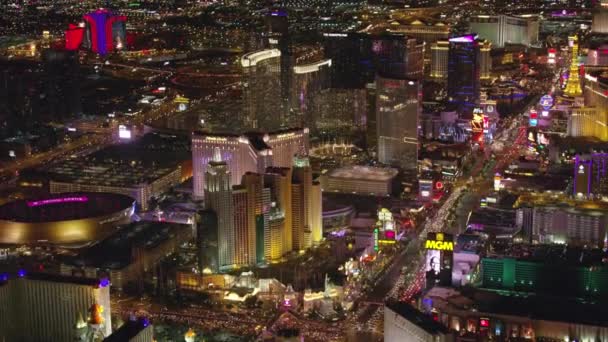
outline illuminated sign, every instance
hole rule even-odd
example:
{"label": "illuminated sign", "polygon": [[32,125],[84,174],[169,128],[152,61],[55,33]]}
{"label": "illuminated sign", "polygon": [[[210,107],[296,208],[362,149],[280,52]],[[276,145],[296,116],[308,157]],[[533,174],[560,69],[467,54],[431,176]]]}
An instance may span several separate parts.
{"label": "illuminated sign", "polygon": [[556,62],[556,53],[557,53],[556,49],[552,48],[551,48],[549,49],[548,50],[548,58],[547,63],[550,64],[555,64]]}
{"label": "illuminated sign", "polygon": [[480,318],[479,323],[480,327],[485,328],[491,327],[490,326],[490,322],[489,318]]}
{"label": "illuminated sign", "polygon": [[296,134],[292,132],[290,133],[279,134],[277,137],[278,139],[289,138],[294,137]]}
{"label": "illuminated sign", "polygon": [[442,251],[453,251],[454,247],[453,242],[449,241],[442,241],[426,240],[425,245],[425,249],[439,250]]}
{"label": "illuminated sign", "polygon": [[549,111],[545,110],[544,109],[541,113],[541,116],[544,117],[548,117],[549,115]]}
{"label": "illuminated sign", "polygon": [[131,139],[132,137],[132,135],[131,130],[130,130],[124,125],[119,125],[119,134],[118,134],[120,139]]}
{"label": "illuminated sign", "polygon": [[427,239],[425,243],[425,248],[427,249],[447,251],[453,251],[454,244],[453,243],[453,236],[449,234],[439,233],[427,233]]}
{"label": "illuminated sign", "polygon": [[68,203],[80,203],[87,202],[88,198],[85,196],[76,196],[74,197],[65,197],[48,199],[35,201],[28,201],[27,203],[28,207],[35,207],[49,205],[53,204]]}
{"label": "illuminated sign", "polygon": [[538,125],[538,120],[536,119],[530,119],[529,122],[530,126],[534,127]]}
{"label": "illuminated sign", "polygon": [[500,174],[498,173],[496,173],[494,177],[494,189],[495,191],[499,191],[501,188],[501,184],[502,178]]}
{"label": "illuminated sign", "polygon": [[530,114],[529,115],[531,119],[537,119],[538,117],[538,112],[535,110],[530,110]]}
{"label": "illuminated sign", "polygon": [[549,95],[545,95],[541,97],[539,104],[546,110],[550,109],[553,106],[554,102],[553,97]]}
{"label": "illuminated sign", "polygon": [[174,99],[174,103],[182,103],[187,104],[191,101],[187,98],[179,95]]}
{"label": "illuminated sign", "polygon": [[374,250],[377,251],[379,250],[379,239],[378,234],[379,236],[379,232],[378,228],[375,228],[373,232],[374,240]]}
{"label": "illuminated sign", "polygon": [[381,221],[388,221],[393,219],[393,215],[392,214],[388,209],[384,208],[383,208],[379,210],[378,215],[378,219]]}
{"label": "illuminated sign", "polygon": [[215,142],[225,142],[229,139],[221,137],[208,136],[204,138],[206,141]]}
{"label": "illuminated sign", "polygon": [[433,185],[433,184],[432,180],[421,180],[423,179],[419,180],[419,184],[420,196],[424,198],[428,198],[432,195]]}
{"label": "illuminated sign", "polygon": [[450,37],[449,42],[456,43],[470,43],[474,42],[477,37],[476,35],[467,35],[458,37],[451,38]]}

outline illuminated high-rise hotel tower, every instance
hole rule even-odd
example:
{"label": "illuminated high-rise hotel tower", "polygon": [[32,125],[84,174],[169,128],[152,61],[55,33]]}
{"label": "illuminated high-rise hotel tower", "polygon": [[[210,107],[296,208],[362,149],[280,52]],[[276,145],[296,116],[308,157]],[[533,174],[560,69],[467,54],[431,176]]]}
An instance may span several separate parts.
{"label": "illuminated high-rise hotel tower", "polygon": [[321,211],[322,201],[320,183],[313,182],[312,171],[308,157],[304,156],[295,156],[294,161],[291,190],[292,194],[292,236],[293,250],[298,251],[304,250],[309,248],[314,244],[318,244],[322,238],[322,215]]}
{"label": "illuminated high-rise hotel tower", "polygon": [[458,111],[462,118],[470,118],[474,108],[479,99],[480,93],[480,43],[475,34],[464,35],[464,36],[449,38],[448,80],[447,89],[448,100]]}
{"label": "illuminated high-rise hotel tower", "polygon": [[226,163],[221,161],[218,151],[213,161],[210,162],[207,168],[205,176],[205,202],[207,209],[213,210],[217,214],[218,244],[218,265],[220,269],[230,268],[234,263],[234,251],[233,242],[235,241],[234,216],[234,209],[231,182],[231,174]]}
{"label": "illuminated high-rise hotel tower", "polygon": [[412,171],[418,170],[418,125],[421,106],[420,89],[420,82],[411,79],[386,77],[378,75],[376,79],[376,111],[378,158],[379,162]]}
{"label": "illuminated high-rise hotel tower", "polygon": [[244,105],[243,112],[245,116],[242,121],[245,128],[261,131],[278,130],[286,127],[283,126],[286,113],[286,102],[281,93],[281,51],[277,49],[270,49],[249,53],[241,57],[241,62],[246,82],[244,83],[243,96]]}
{"label": "illuminated high-rise hotel tower", "polygon": [[572,51],[571,63],[569,69],[569,73],[568,78],[564,92],[567,95],[573,97],[581,96],[582,94],[581,83],[579,77],[578,52],[578,36],[572,36],[568,38],[571,45]]}

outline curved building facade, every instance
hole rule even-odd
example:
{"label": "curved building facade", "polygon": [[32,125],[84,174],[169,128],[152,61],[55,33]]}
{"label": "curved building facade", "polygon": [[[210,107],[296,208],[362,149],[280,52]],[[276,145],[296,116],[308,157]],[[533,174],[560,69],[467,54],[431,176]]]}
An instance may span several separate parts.
{"label": "curved building facade", "polygon": [[117,225],[128,223],[134,211],[135,200],[128,196],[106,193],[63,193],[36,200],[20,200],[0,206],[0,244],[56,244],[60,245],[83,244],[102,239],[112,233]]}

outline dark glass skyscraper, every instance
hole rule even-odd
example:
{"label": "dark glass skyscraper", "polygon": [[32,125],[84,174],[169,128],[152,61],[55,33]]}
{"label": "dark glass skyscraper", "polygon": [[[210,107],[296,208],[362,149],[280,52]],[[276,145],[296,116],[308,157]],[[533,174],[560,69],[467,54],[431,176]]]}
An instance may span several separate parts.
{"label": "dark glass skyscraper", "polygon": [[418,42],[414,39],[402,34],[383,34],[379,35],[334,33],[324,33],[325,41],[324,45],[326,58],[332,59],[331,82],[333,88],[363,89],[369,83],[373,83],[377,73],[390,77],[417,79],[421,78],[423,73],[423,44]]}
{"label": "dark glass skyscraper", "polygon": [[463,36],[451,38],[449,42],[448,73],[448,84],[447,91],[449,103],[459,112],[461,116],[466,118],[471,116],[474,107],[479,98],[480,92],[480,68],[479,59],[480,47],[475,35],[472,34]]}

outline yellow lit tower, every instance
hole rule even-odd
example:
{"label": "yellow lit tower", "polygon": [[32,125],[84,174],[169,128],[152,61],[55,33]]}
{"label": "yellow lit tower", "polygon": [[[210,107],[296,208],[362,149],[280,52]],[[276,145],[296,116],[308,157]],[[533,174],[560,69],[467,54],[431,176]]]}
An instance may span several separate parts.
{"label": "yellow lit tower", "polygon": [[573,97],[582,96],[582,90],[579,77],[578,52],[578,36],[572,36],[568,38],[572,45],[572,56],[567,83],[564,93],[569,96]]}

